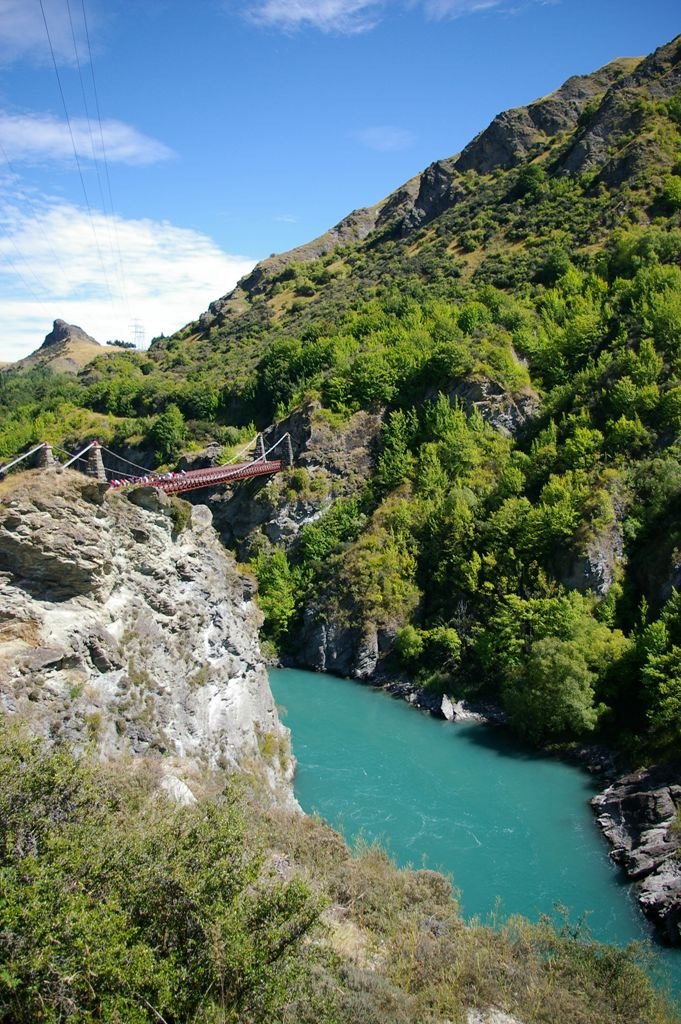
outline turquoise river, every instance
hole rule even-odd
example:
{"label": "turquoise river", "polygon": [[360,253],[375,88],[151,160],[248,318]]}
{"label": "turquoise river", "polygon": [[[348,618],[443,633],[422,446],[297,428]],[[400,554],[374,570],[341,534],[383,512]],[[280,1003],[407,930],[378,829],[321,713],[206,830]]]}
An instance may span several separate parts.
{"label": "turquoise river", "polygon": [[[270,670],[272,691],[292,734],[293,750],[298,762],[295,793],[304,811],[317,812],[352,841],[358,837],[380,841],[400,865],[425,866],[449,873],[457,889],[465,917],[522,914],[532,919],[566,907],[573,923],[583,916],[595,939],[623,945],[635,940],[649,942],[650,932],[620,874],[608,859],[606,844],[597,830],[588,801],[597,790],[587,773],[559,761],[535,755],[513,742],[504,730],[471,723],[454,724],[434,719],[377,690],[349,680],[297,670]],[[681,951],[653,946],[656,973],[681,996]]]}

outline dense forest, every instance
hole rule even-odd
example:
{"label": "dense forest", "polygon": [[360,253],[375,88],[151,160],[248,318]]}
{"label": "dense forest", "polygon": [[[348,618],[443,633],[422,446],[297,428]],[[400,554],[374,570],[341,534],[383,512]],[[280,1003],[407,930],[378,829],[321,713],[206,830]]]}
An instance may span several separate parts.
{"label": "dense forest", "polygon": [[502,704],[517,731],[541,746],[598,735],[634,759],[675,757],[681,737],[681,456],[681,46],[678,39],[643,61],[622,60],[567,84],[550,97],[499,118],[458,157],[438,162],[377,207],[358,212],[317,243],[266,261],[198,321],[143,352],[119,351],[91,362],[77,377],[53,375],[48,369],[0,374],[0,457],[42,439],[73,446],[94,436],[123,451],[153,454],[157,465],[173,465],[181,453],[218,441],[225,457],[251,434],[307,405],[338,433],[362,409],[381,415],[372,475],[340,495],[301,466],[273,484],[280,502],[311,495],[318,512],[291,543],[275,545],[262,538],[248,553],[267,617],[265,635],[280,654],[296,659],[303,614],[358,623],[381,632],[383,667],[438,692],[491,696]]}

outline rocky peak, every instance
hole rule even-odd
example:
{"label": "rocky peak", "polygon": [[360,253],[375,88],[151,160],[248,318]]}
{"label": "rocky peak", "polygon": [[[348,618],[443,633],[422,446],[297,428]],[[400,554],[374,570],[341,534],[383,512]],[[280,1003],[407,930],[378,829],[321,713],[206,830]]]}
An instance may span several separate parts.
{"label": "rocky peak", "polygon": [[75,374],[96,357],[111,355],[114,349],[102,346],[79,326],[70,324],[60,318],[53,321],[53,329],[46,336],[42,344],[28,356],[7,367],[8,372],[24,373],[39,368],[58,373]]}
{"label": "rocky peak", "polygon": [[70,341],[87,342],[98,345],[99,343],[78,326],[69,324],[60,318],[53,321],[53,330],[47,334],[42,344],[41,349],[48,348],[57,344]]}

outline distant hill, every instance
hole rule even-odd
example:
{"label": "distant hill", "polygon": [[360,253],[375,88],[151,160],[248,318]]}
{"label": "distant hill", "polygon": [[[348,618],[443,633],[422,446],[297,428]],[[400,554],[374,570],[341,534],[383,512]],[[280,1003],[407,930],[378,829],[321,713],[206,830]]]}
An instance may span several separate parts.
{"label": "distant hill", "polygon": [[57,374],[76,374],[85,366],[99,355],[108,354],[111,350],[104,347],[78,326],[69,324],[59,318],[53,322],[53,330],[47,334],[41,346],[28,356],[14,363],[0,364],[0,369],[24,372],[39,368],[48,369]]}

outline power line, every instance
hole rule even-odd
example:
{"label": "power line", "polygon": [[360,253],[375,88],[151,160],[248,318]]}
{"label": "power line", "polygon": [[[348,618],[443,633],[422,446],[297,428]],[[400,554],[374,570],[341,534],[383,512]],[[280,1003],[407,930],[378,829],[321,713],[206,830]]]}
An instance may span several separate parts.
{"label": "power line", "polygon": [[[87,121],[93,162],[95,167],[99,193],[103,209],[107,215],[108,241],[112,254],[116,248],[118,255],[116,271],[118,287],[125,304],[126,310],[129,314],[127,295],[123,273],[122,261],[115,223],[113,216],[113,205],[112,201],[108,211],[100,169],[100,162],[96,150],[93,128],[93,122],[91,118],[79,52],[70,0],[66,0],[68,14],[84,109]],[[102,149],[101,153],[108,179],[108,169],[104,144],[103,129],[98,107],[98,102],[92,62],[92,55],[87,28],[87,22],[84,7],[84,0],[81,0],[83,12],[83,19],[87,41],[91,75],[99,125],[99,134]],[[111,191],[109,186],[109,197],[111,197]]]}
{"label": "power line", "polygon": [[85,5],[85,0],[81,0],[81,6],[88,52],[89,66],[99,130],[100,141],[103,161],[114,237],[118,261],[119,274],[122,287],[122,293],[128,316],[130,316],[130,312],[123,261],[121,251],[111,185],[108,161],[106,151],[98,92],[95,78],[94,65]]}
{"label": "power line", "polygon": [[99,191],[102,206],[106,211],[106,206],[95,149],[94,138],[89,112],[87,98],[79,54],[71,8],[70,0],[66,0],[67,9],[75,57],[84,109],[88,127],[92,157],[95,168]]}
{"label": "power line", "polygon": [[43,0],[39,0],[42,15],[52,60],[72,145],[73,152],[83,193],[84,199],[103,273],[106,287],[110,300],[113,305],[113,298],[103,257],[85,184],[81,164],[79,159],[71,122],[68,111],[67,105],[46,16]]}

